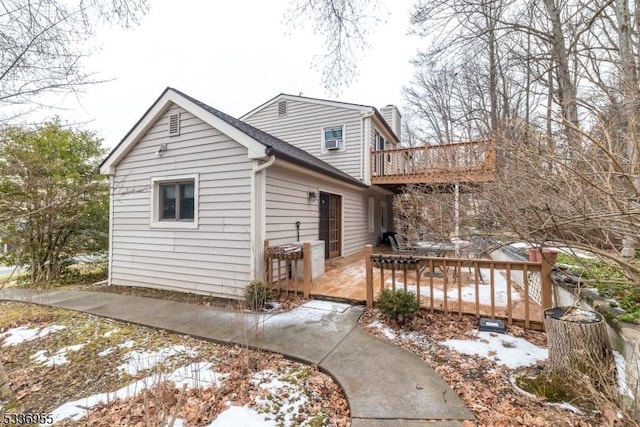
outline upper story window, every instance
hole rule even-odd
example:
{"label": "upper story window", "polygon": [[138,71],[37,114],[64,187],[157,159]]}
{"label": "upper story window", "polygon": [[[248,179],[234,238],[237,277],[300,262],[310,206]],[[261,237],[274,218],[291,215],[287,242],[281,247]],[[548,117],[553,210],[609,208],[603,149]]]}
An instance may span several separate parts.
{"label": "upper story window", "polygon": [[345,147],[344,140],[344,125],[340,126],[336,126],[328,127],[323,128],[322,133],[322,152],[337,150],[343,151]]}
{"label": "upper story window", "polygon": [[152,178],[152,211],[151,226],[162,228],[197,228],[198,215],[197,214],[197,206],[198,178],[196,174],[191,176],[185,176],[166,178]]}

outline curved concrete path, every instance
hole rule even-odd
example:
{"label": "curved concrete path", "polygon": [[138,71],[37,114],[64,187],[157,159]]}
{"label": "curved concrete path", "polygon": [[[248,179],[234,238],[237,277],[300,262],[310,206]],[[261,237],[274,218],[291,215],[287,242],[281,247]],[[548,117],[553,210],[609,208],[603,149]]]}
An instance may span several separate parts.
{"label": "curved concrete path", "polygon": [[158,299],[98,292],[52,290],[48,291],[36,291],[20,289],[6,289],[0,292],[0,299],[33,303],[79,311],[110,318],[181,333],[216,342],[246,345],[279,353],[293,359],[317,366],[336,380],[343,389],[349,403],[353,427],[404,426],[408,427],[429,426],[462,426],[465,420],[474,421],[473,415],[450,387],[417,355],[369,335],[356,326],[364,308],[344,304],[313,300],[289,312],[274,314],[244,313]]}

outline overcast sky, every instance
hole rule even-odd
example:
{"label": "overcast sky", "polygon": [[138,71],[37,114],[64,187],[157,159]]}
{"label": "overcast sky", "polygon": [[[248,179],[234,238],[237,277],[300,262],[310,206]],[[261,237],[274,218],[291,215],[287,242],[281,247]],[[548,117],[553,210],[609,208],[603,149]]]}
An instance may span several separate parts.
{"label": "overcast sky", "polygon": [[[310,25],[300,28],[291,28],[286,25],[285,13],[290,0],[237,0],[233,1],[183,0],[153,0],[150,12],[136,28],[130,30],[99,28],[98,35],[101,51],[86,61],[87,70],[97,73],[96,78],[112,80],[86,89],[79,102],[73,95],[59,102],[66,110],[55,112],[66,122],[87,122],[84,127],[97,133],[109,148],[117,144],[165,88],[171,86],[237,118],[281,92],[334,99],[324,88],[320,71],[311,66],[316,56],[323,53],[323,40]],[[409,13],[414,0],[394,0],[381,3],[385,12],[383,19],[370,34],[370,46],[359,63],[359,77],[348,87],[343,89],[338,100],[382,107],[387,104],[402,105],[401,89],[410,81],[413,71],[410,63],[420,42],[413,36],[407,36]]]}

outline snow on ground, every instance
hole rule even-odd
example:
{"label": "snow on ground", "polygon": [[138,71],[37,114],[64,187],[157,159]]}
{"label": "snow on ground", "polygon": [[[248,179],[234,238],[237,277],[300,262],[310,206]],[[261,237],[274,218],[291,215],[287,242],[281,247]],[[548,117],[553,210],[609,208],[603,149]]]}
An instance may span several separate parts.
{"label": "snow on ground", "polygon": [[179,388],[185,387],[189,389],[215,387],[217,388],[221,386],[223,381],[228,375],[223,373],[216,372],[211,369],[211,364],[207,362],[197,362],[177,369],[168,375],[166,380],[174,383],[178,389]]}
{"label": "snow on ground", "polygon": [[115,328],[111,330],[104,333],[103,336],[103,337],[107,338],[111,336],[115,333],[119,331],[119,328]]}
{"label": "snow on ground", "polygon": [[30,341],[41,338],[66,328],[65,326],[55,324],[42,328],[30,328],[26,326],[22,326],[10,329],[0,335],[0,340],[4,340],[2,346],[6,347],[20,344],[24,342]]}
{"label": "snow on ground", "polygon": [[[109,347],[105,349],[98,353],[98,356],[103,357],[112,353],[118,349],[121,348],[132,348],[136,343],[135,341],[131,340],[127,340],[122,343],[118,345],[115,347]],[[108,333],[111,332],[115,332],[117,330],[106,332],[104,336],[107,337],[107,334],[112,335]]]}
{"label": "snow on ground", "polygon": [[268,318],[265,323],[272,325],[277,325],[281,326],[288,325],[297,325],[322,323],[323,330],[330,332],[338,332],[337,326],[332,318],[334,312],[342,313],[352,307],[348,304],[325,301],[312,300],[290,311]]}
{"label": "snow on ground", "polygon": [[[255,402],[258,406],[266,408],[273,408],[277,401],[277,405],[278,422],[287,425],[293,425],[294,416],[300,413],[308,403],[308,398],[304,395],[304,391],[296,384],[279,378],[275,372],[271,370],[265,370],[255,373],[250,381],[253,385],[257,385],[263,390],[267,391],[269,396],[256,398]],[[272,418],[268,415],[267,418]]]}
{"label": "snow on ground", "polygon": [[[508,303],[507,292],[507,281],[504,273],[497,270],[494,274],[494,302],[496,306],[501,306],[506,307]],[[478,299],[480,304],[485,305],[491,305],[491,288],[489,284],[490,277],[490,273],[489,269],[480,269],[480,272],[486,284],[478,283]],[[476,287],[474,283],[464,283],[461,289],[461,293],[463,302],[475,303],[476,299]],[[449,283],[447,291],[447,296],[448,300],[458,300],[458,289],[456,283]],[[445,292],[434,285],[433,296],[434,300],[444,300]],[[511,286],[511,303],[521,300],[520,294],[515,286]],[[429,285],[420,285],[420,292],[422,297],[430,297],[431,291]],[[408,284],[407,291],[416,295],[417,289],[416,284]],[[404,283],[396,279],[396,289],[404,289]],[[391,284],[391,279],[387,279],[387,283]]]}
{"label": "snow on ground", "polygon": [[41,363],[45,366],[50,367],[61,365],[67,363],[66,353],[71,352],[75,352],[79,350],[85,346],[85,344],[78,344],[76,345],[68,346],[60,349],[52,355],[50,353],[48,350],[41,350],[30,356],[30,359],[37,363]]}
{"label": "snow on ground", "polygon": [[276,422],[271,420],[267,420],[265,416],[246,406],[232,406],[218,415],[218,417],[207,427],[235,427],[240,426],[263,427],[276,427]]}
{"label": "snow on ground", "polygon": [[191,349],[187,349],[185,346],[178,345],[170,347],[165,347],[155,351],[145,351],[135,350],[127,353],[124,357],[125,363],[118,367],[119,371],[133,376],[142,371],[148,370],[152,368],[170,357],[183,354],[191,357],[195,356],[195,352]]}
{"label": "snow on ground", "polygon": [[[441,341],[442,344],[459,353],[471,355],[478,355],[492,360],[513,369],[523,366],[528,366],[548,358],[548,350],[534,345],[524,339],[504,334],[498,334],[487,332],[471,331],[469,340],[460,340],[456,339]],[[393,340],[398,339],[418,344],[422,344],[428,340],[428,336],[415,331],[409,332],[395,331],[385,326],[378,320],[367,325],[379,330],[387,339]]]}
{"label": "snow on ground", "polygon": [[455,339],[443,341],[442,344],[460,353],[471,355],[478,355],[492,360],[511,369],[531,365],[548,358],[548,350],[534,345],[522,338],[488,332],[484,332],[472,331],[470,335],[476,339],[464,340]]}
{"label": "snow on ground", "polygon": [[113,392],[101,393],[66,403],[51,411],[53,423],[44,425],[52,425],[64,419],[69,419],[77,421],[87,415],[88,410],[100,404],[104,404],[119,399],[123,400],[135,396],[143,390],[154,386],[163,381],[171,381],[178,387],[185,385],[189,388],[205,388],[213,386],[219,387],[227,374],[219,373],[212,370],[210,363],[195,363],[178,369],[173,372],[166,375],[160,374],[156,374],[134,382],[127,385]]}
{"label": "snow on ground", "polygon": [[[296,384],[287,380],[287,375],[295,375],[297,372],[287,371],[281,375],[271,370],[265,370],[257,373],[250,379],[251,383],[261,388],[267,394],[255,400],[258,410],[264,410],[265,414],[260,413],[253,409],[248,407],[231,406],[220,414],[210,425],[214,427],[231,427],[239,426],[272,427],[279,425],[292,425],[295,416],[303,410],[308,401],[303,389]],[[191,364],[177,369],[169,374],[156,374],[134,382],[112,392],[102,393],[65,403],[52,411],[53,424],[65,419],[77,421],[85,417],[90,409],[100,404],[104,404],[119,399],[123,400],[133,397],[145,389],[153,387],[164,381],[173,382],[177,388],[197,388],[220,387],[228,374],[213,371],[210,363],[201,362]],[[177,348],[185,353],[194,352],[190,349]],[[184,420],[177,420],[175,426],[184,425]],[[164,353],[167,359],[172,352]]]}
{"label": "snow on ground", "polygon": [[633,399],[634,398],[634,394],[631,387],[637,386],[637,384],[631,384],[631,386],[627,383],[627,378],[626,373],[627,371],[626,360],[622,354],[614,350],[614,359],[616,364],[617,380],[618,388],[620,395],[629,397]]}
{"label": "snow on ground", "polygon": [[387,339],[391,340],[395,340],[397,336],[395,332],[391,329],[383,325],[380,321],[376,320],[367,326],[372,327],[378,329]]}

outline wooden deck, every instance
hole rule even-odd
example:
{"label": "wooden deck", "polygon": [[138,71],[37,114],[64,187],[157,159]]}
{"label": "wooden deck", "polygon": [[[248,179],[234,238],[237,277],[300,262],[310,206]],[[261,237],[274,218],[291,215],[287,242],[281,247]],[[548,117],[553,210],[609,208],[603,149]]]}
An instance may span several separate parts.
{"label": "wooden deck", "polygon": [[[459,279],[453,277],[453,267],[444,272],[437,269],[433,272],[422,270],[419,282],[421,296],[420,301],[423,308],[438,311],[463,314],[474,313],[478,316],[494,317],[507,319],[509,311],[507,305],[511,304],[511,316],[514,324],[523,325],[528,316],[534,329],[541,329],[542,317],[541,305],[529,299],[525,305],[526,296],[522,289],[512,282],[503,290],[491,293],[489,283],[476,282],[475,273],[464,266]],[[359,303],[366,303],[366,273],[365,252],[331,261],[325,264],[325,275],[313,282],[311,290],[312,297],[353,301]],[[403,271],[396,270],[393,276],[391,269],[385,269],[383,280],[380,268],[373,268],[374,298],[378,296],[382,287],[389,288],[404,289],[415,294],[417,290],[417,275],[415,270],[408,270],[405,277]],[[497,269],[493,274],[502,277],[501,282],[506,282],[506,276]],[[386,248],[375,248],[376,253],[382,252]],[[508,293],[506,288],[510,288]]]}
{"label": "wooden deck", "polygon": [[496,177],[496,156],[494,143],[489,140],[449,144],[431,145],[382,150],[373,150],[371,154],[371,178],[372,184],[389,186],[411,184],[443,185],[460,184],[471,184],[495,181]]}
{"label": "wooden deck", "polygon": [[[325,274],[312,282],[311,291],[311,297],[326,297],[354,301],[362,304],[366,303],[366,279],[365,258],[364,251],[357,254],[333,260],[325,263]],[[384,247],[379,247],[375,249],[383,253],[389,250]],[[380,275],[378,271],[376,278],[379,282]],[[386,276],[391,277],[388,273]]]}

